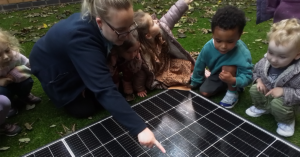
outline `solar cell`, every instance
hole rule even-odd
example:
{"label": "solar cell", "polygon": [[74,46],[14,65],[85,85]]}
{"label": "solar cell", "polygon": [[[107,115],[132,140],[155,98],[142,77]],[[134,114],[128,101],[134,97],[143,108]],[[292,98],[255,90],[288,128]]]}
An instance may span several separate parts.
{"label": "solar cell", "polygon": [[300,156],[300,149],[292,144],[268,132],[212,102],[191,91],[168,90],[145,100],[137,104],[132,107],[146,123],[150,130],[152,130],[157,139],[163,145],[167,152],[165,155],[157,148],[148,149],[141,146],[138,142],[137,137],[131,136],[125,128],[124,128],[111,117],[109,117],[85,128],[25,155],[26,157],[49,156],[82,156],[86,157],[99,156],[178,156],[239,156],[285,156]]}

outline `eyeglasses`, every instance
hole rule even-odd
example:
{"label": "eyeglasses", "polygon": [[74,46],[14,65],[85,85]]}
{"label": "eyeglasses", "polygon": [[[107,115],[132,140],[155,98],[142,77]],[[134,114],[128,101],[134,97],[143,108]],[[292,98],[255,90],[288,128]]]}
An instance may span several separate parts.
{"label": "eyeglasses", "polygon": [[134,21],[133,25],[131,27],[133,26],[134,28],[126,32],[120,33],[119,32],[115,30],[116,29],[112,27],[107,21],[103,19],[107,24],[117,35],[119,39],[122,38],[126,37],[127,35],[136,30],[138,26],[136,22]]}

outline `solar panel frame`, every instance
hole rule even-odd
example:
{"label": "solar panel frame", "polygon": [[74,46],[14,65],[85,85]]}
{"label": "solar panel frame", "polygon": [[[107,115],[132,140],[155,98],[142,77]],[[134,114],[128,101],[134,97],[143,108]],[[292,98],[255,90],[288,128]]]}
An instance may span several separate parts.
{"label": "solar panel frame", "polygon": [[[193,91],[188,91],[166,90],[156,95],[146,99],[132,106],[133,109],[144,114],[140,115],[145,121],[148,126],[151,130],[156,128],[155,132],[156,137],[164,146],[168,151],[168,148],[179,148],[172,152],[168,152],[167,156],[175,156],[179,154],[187,156],[193,156],[200,155],[199,150],[202,156],[216,156],[214,155],[230,156],[234,155],[241,156],[246,156],[249,154],[257,156],[266,156],[265,152],[270,154],[275,153],[285,156],[288,151],[282,152],[276,149],[277,147],[288,146],[296,150],[300,153],[300,148],[282,138],[269,132],[236,114],[216,104],[210,100],[200,95]],[[34,156],[39,153],[51,153],[54,157],[52,149],[57,144],[63,144],[70,156],[91,156],[105,154],[103,155],[117,156],[126,154],[126,156],[165,156],[157,149],[147,149],[140,146],[136,137],[130,136],[127,130],[114,120],[112,116],[110,116],[79,130],[72,134],[50,143],[36,150],[24,155],[25,156]],[[246,154],[241,150],[242,146],[238,151],[231,144],[232,141],[244,142],[241,138],[251,137],[255,137],[252,144],[245,143],[240,143],[239,146],[244,145],[250,149]],[[84,132],[95,135],[96,139],[90,139],[93,141],[87,141],[81,138],[85,136]],[[263,142],[253,134],[249,134],[246,130],[250,128],[253,130],[258,129],[257,137],[265,138]],[[67,144],[74,139],[76,143],[84,143],[80,147]],[[96,135],[93,129],[100,129],[107,136],[100,135]],[[224,119],[220,120],[220,114],[224,114],[230,118],[230,122]],[[193,110],[189,105],[181,105],[189,103],[195,103],[194,113],[192,115]],[[182,147],[186,147],[186,145],[193,149],[188,151],[179,149]],[[217,148],[226,146],[228,150],[222,152]],[[100,146],[88,146],[91,142],[100,144]],[[184,146],[179,142],[175,143],[179,139],[186,142]],[[192,122],[189,118],[194,117],[201,117]],[[202,130],[205,130],[205,136],[202,137],[198,135],[204,134]],[[149,107],[153,107],[154,114],[151,112]],[[105,139],[109,134],[112,140]],[[117,128],[116,130],[106,129],[113,127]],[[235,124],[239,127],[232,130]],[[134,142],[125,143],[128,139]],[[184,114],[178,116],[177,111]],[[263,146],[266,148],[261,150],[259,146]],[[264,135],[274,137],[269,139]],[[212,122],[211,119],[219,119]],[[133,153],[137,152],[141,153],[138,155]],[[156,106],[157,102],[161,106]],[[198,128],[195,130],[190,130],[193,128]],[[273,149],[273,144],[277,145]],[[115,148],[117,151],[110,150]],[[204,103],[210,103],[210,106]],[[185,119],[181,117],[179,116],[185,116]],[[213,133],[218,131],[218,134]],[[252,146],[254,143],[256,147]],[[181,99],[187,99],[184,101]],[[224,125],[226,123],[229,125]],[[231,134],[233,132],[236,134]],[[192,138],[196,136],[197,138]],[[75,152],[71,150],[76,150]]]}

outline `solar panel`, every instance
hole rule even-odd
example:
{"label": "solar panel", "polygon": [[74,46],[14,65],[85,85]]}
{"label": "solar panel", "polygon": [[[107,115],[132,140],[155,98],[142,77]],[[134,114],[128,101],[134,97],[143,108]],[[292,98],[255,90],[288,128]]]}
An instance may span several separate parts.
{"label": "solar panel", "polygon": [[201,96],[191,91],[167,90],[163,92],[135,105],[132,107],[146,123],[150,130],[152,130],[158,140],[163,145],[167,152],[165,155],[157,148],[148,149],[141,146],[138,142],[137,137],[131,136],[125,128],[114,120],[111,116],[94,124],[80,130],[66,137],[60,139],[34,151],[24,156],[28,157],[63,156],[82,156],[86,157],[101,156],[138,156],[142,157],[147,156],[218,156],[257,156],[261,157],[268,156],[284,157],[293,156],[300,156],[300,149],[296,146],[272,134],[244,119]]}

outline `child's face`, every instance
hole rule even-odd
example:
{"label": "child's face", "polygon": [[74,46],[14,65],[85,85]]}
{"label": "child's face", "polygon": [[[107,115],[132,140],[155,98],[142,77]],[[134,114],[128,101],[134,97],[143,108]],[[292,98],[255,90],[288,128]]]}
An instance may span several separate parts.
{"label": "child's face", "polygon": [[288,45],[276,45],[274,41],[275,40],[271,40],[268,47],[267,58],[270,63],[272,67],[277,68],[282,68],[287,66],[294,60],[296,60],[300,58],[300,50],[295,50],[294,45],[291,43],[286,44]]}
{"label": "child's face", "polygon": [[139,51],[140,46],[140,42],[135,42],[137,43],[126,51],[121,53],[120,56],[126,60],[130,60],[134,59],[137,55]]}
{"label": "child's face", "polygon": [[0,65],[3,66],[8,64],[13,58],[13,54],[11,50],[8,46],[7,44],[0,43]]}
{"label": "child's face", "polygon": [[160,26],[159,28],[158,20],[153,20],[151,16],[150,15],[146,15],[146,21],[147,19],[150,24],[150,27],[147,35],[146,35],[148,39],[154,39],[160,32]]}
{"label": "child's face", "polygon": [[218,26],[217,25],[214,29],[213,35],[214,43],[215,48],[222,54],[226,54],[227,53],[234,48],[238,40],[239,40],[241,35],[238,30],[238,27],[234,28],[235,29],[230,29],[226,30],[221,28]]}

